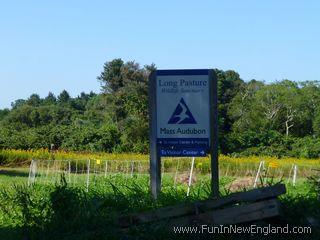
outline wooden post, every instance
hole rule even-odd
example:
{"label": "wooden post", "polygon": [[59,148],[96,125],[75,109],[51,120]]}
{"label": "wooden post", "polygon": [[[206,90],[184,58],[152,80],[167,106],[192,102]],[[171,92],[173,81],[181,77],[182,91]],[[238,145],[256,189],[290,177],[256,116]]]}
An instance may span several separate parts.
{"label": "wooden post", "polygon": [[209,105],[210,109],[210,121],[211,127],[210,136],[211,140],[210,145],[211,167],[211,187],[212,195],[215,199],[219,197],[219,176],[218,153],[218,93],[217,78],[213,70],[209,70],[209,85],[210,83],[209,91],[210,91],[209,95],[210,101]]}
{"label": "wooden post", "polygon": [[161,189],[161,157],[160,157],[156,139],[157,133],[157,124],[156,119],[157,115],[156,104],[156,71],[153,71],[149,78],[149,115],[150,115],[149,119],[150,137],[149,135],[150,143],[150,177],[151,193],[156,200]]}

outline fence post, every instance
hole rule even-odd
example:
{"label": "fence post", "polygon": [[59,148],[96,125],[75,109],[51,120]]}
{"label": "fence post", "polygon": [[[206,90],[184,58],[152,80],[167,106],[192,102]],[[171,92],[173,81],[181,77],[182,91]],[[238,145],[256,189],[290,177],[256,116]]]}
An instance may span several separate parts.
{"label": "fence post", "polygon": [[76,184],[77,180],[77,176],[78,172],[77,174],[78,166],[78,160],[76,160],[75,170],[74,179],[74,186]]}
{"label": "fence post", "polygon": [[34,160],[32,159],[30,166],[29,173],[28,182],[28,186],[29,186],[35,182],[36,172],[36,160]]}
{"label": "fence post", "polygon": [[48,179],[49,171],[50,160],[47,160],[47,167],[46,176],[45,180],[46,178],[45,182],[48,183]]}
{"label": "fence post", "polygon": [[105,172],[104,176],[106,177],[107,176],[108,168],[108,160],[106,160],[105,168]]}
{"label": "fence post", "polygon": [[162,161],[161,166],[162,164],[161,169],[162,173],[161,174],[161,179],[163,179],[164,173],[164,168],[165,170],[164,165],[164,163],[165,159],[162,159]]}
{"label": "fence post", "polygon": [[190,190],[191,185],[192,181],[193,168],[194,168],[195,157],[192,157],[192,160],[190,172],[188,185],[187,196],[189,196]]}
{"label": "fence post", "polygon": [[225,173],[225,177],[229,176],[228,175],[230,164],[230,162],[227,166],[226,172]]}
{"label": "fence post", "polygon": [[86,190],[88,193],[89,189],[89,183],[90,179],[89,181],[90,175],[90,159],[88,160],[87,173],[87,177]]}
{"label": "fence post", "polygon": [[134,165],[134,161],[132,161],[131,164],[131,177],[133,177]]}
{"label": "fence post", "polygon": [[297,166],[295,163],[294,168],[293,173],[294,171],[293,176],[293,185],[295,188],[296,182],[297,170]]}
{"label": "fence post", "polygon": [[261,170],[264,166],[264,161],[261,161],[259,165],[259,166],[256,176],[253,187],[255,188],[257,185],[258,178],[259,178],[261,174]]}
{"label": "fence post", "polygon": [[129,161],[130,160],[126,161],[126,175],[125,180],[127,181],[128,176],[129,172]]}
{"label": "fence post", "polygon": [[178,159],[177,162],[176,170],[174,178],[174,188],[176,188],[176,183],[178,171],[180,159]]}
{"label": "fence post", "polygon": [[71,163],[69,159],[68,164],[68,181],[70,185],[71,182]]}
{"label": "fence post", "polygon": [[294,168],[294,164],[293,163],[289,172],[289,175],[287,181],[287,185],[290,181],[291,175]]}

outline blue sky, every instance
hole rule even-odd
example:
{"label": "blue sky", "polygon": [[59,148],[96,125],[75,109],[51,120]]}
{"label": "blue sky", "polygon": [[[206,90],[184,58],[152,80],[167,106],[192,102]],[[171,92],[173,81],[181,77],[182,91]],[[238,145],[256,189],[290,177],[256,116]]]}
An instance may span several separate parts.
{"label": "blue sky", "polygon": [[237,71],[244,80],[256,79],[270,82],[285,79],[298,81],[309,80],[320,80],[319,60],[320,56],[320,1],[277,0],[260,1],[256,0],[167,1],[119,1],[97,0],[85,1],[75,0],[35,1],[12,0],[1,2],[0,9],[0,108],[10,107],[11,103],[19,98],[26,99],[33,93],[37,93],[44,98],[50,91],[57,95],[65,88],[74,98],[81,92],[100,92],[100,85],[96,78],[100,73],[105,62],[119,57],[126,61],[134,60],[142,65],[153,63],[160,69],[189,68],[218,68],[224,70],[231,69]]}

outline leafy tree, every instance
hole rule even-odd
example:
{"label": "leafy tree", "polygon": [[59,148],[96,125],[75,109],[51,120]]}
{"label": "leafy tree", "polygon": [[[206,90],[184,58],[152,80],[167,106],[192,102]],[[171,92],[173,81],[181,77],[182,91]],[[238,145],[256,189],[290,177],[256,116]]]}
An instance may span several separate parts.
{"label": "leafy tree", "polygon": [[57,98],[58,102],[61,104],[65,104],[69,103],[69,102],[71,98],[69,93],[65,90],[63,90],[59,95]]}
{"label": "leafy tree", "polygon": [[120,59],[116,59],[112,61],[105,63],[104,70],[98,78],[103,84],[103,90],[106,95],[104,99],[108,101],[106,109],[113,120],[117,125],[119,129],[123,132],[122,139],[123,146],[122,149],[134,151],[147,151],[148,146],[148,77],[151,71],[156,69],[154,64],[141,68],[138,64],[133,61],[130,61],[125,63]]}
{"label": "leafy tree", "polygon": [[28,105],[36,107],[40,105],[41,103],[41,99],[39,95],[37,94],[32,94],[26,102]]}
{"label": "leafy tree", "polygon": [[5,119],[3,123],[4,125],[12,127],[17,130],[20,130],[28,128],[33,126],[32,121],[30,118],[31,112],[35,108],[29,105],[23,105],[18,108],[14,108],[8,115]]}
{"label": "leafy tree", "polygon": [[88,100],[86,105],[86,109],[84,113],[84,118],[88,121],[97,126],[97,125],[101,125],[103,123],[110,123],[115,122],[115,121],[112,103],[112,96],[109,94],[101,94],[94,96]]}
{"label": "leafy tree", "polygon": [[46,105],[50,105],[55,104],[57,100],[55,96],[52,92],[49,92],[47,97],[45,97],[43,103]]}
{"label": "leafy tree", "polygon": [[10,112],[11,111],[7,108],[6,108],[2,110],[0,108],[0,121],[4,119]]}
{"label": "leafy tree", "polygon": [[102,91],[106,93],[113,92],[115,92],[124,86],[121,70],[124,64],[124,62],[120,59],[115,59],[110,62],[106,62],[103,67],[104,69],[102,73],[97,78],[101,83]]}
{"label": "leafy tree", "polygon": [[19,99],[14,102],[12,103],[11,104],[12,109],[16,109],[22,106],[26,103],[26,100],[23,99]]}
{"label": "leafy tree", "polygon": [[313,124],[313,131],[315,135],[315,136],[320,137],[320,106],[318,106],[315,111],[314,115]]}
{"label": "leafy tree", "polygon": [[232,99],[229,110],[229,115],[233,123],[232,127],[233,131],[237,132],[241,132],[249,130],[258,131],[262,130],[258,127],[262,124],[260,122],[261,118],[260,112],[256,111],[256,99],[255,99],[257,91],[264,87],[264,83],[256,80],[251,80],[250,82],[243,84],[243,88],[239,89],[237,95]]}
{"label": "leafy tree", "polygon": [[320,132],[318,131],[320,124],[319,126],[320,121],[318,120],[320,116],[319,117],[320,111],[319,113],[320,93],[320,81],[304,81],[306,82],[301,82],[299,83],[301,90],[301,104],[303,111],[302,119],[300,120],[305,124],[302,124],[304,125],[299,127],[300,132],[299,136],[303,136],[317,134]]}
{"label": "leafy tree", "polygon": [[54,106],[56,107],[50,108],[50,113],[49,113],[52,118],[52,122],[53,124],[57,124],[70,125],[72,122],[72,118],[74,114],[74,112],[70,108],[58,106]]}
{"label": "leafy tree", "polygon": [[219,128],[219,139],[220,149],[224,154],[228,151],[227,147],[228,143],[227,135],[231,130],[231,126],[234,124],[230,116],[229,110],[232,99],[236,96],[239,90],[243,88],[244,84],[243,80],[242,80],[237,72],[231,70],[225,71],[215,69],[218,81],[218,106]]}
{"label": "leafy tree", "polygon": [[278,84],[280,85],[279,100],[283,104],[281,105],[282,109],[282,114],[281,118],[282,126],[284,126],[286,136],[288,136],[292,128],[294,131],[294,127],[298,125],[300,114],[302,112],[301,105],[302,100],[301,99],[301,95],[300,90],[297,83],[287,80],[282,81]]}

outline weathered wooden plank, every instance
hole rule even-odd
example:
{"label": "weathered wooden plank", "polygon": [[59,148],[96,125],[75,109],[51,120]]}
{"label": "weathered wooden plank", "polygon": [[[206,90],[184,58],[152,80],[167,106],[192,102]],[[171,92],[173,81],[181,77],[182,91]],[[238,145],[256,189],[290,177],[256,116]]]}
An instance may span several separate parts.
{"label": "weathered wooden plank", "polygon": [[184,204],[162,208],[142,213],[125,216],[120,217],[119,222],[121,226],[125,227],[129,226],[133,224],[141,224],[149,222],[158,221],[164,219],[172,218],[177,217],[194,214],[212,209],[221,207],[225,205],[230,204],[237,202],[245,202],[256,201],[264,199],[273,198],[278,196],[286,192],[285,184],[279,184],[269,187],[264,187],[251,190],[244,192],[234,193],[222,198],[216,199],[212,199],[191,203]]}
{"label": "weathered wooden plank", "polygon": [[[224,209],[217,211],[213,214],[213,220],[214,224],[223,224],[221,225],[230,224],[235,224],[257,220],[258,220],[275,216],[278,216],[280,212],[280,202],[276,199],[272,199],[268,200],[254,203],[248,205],[240,206]],[[224,216],[223,218],[220,216]]]}
{"label": "weathered wooden plank", "polygon": [[197,215],[186,216],[178,218],[173,219],[168,222],[168,227],[179,226],[189,226],[201,224],[214,225],[223,225],[236,224],[253,221],[276,216],[279,215],[280,204],[278,200],[274,199],[267,200],[244,205],[240,205],[228,208],[218,210],[214,210],[204,213]]}

